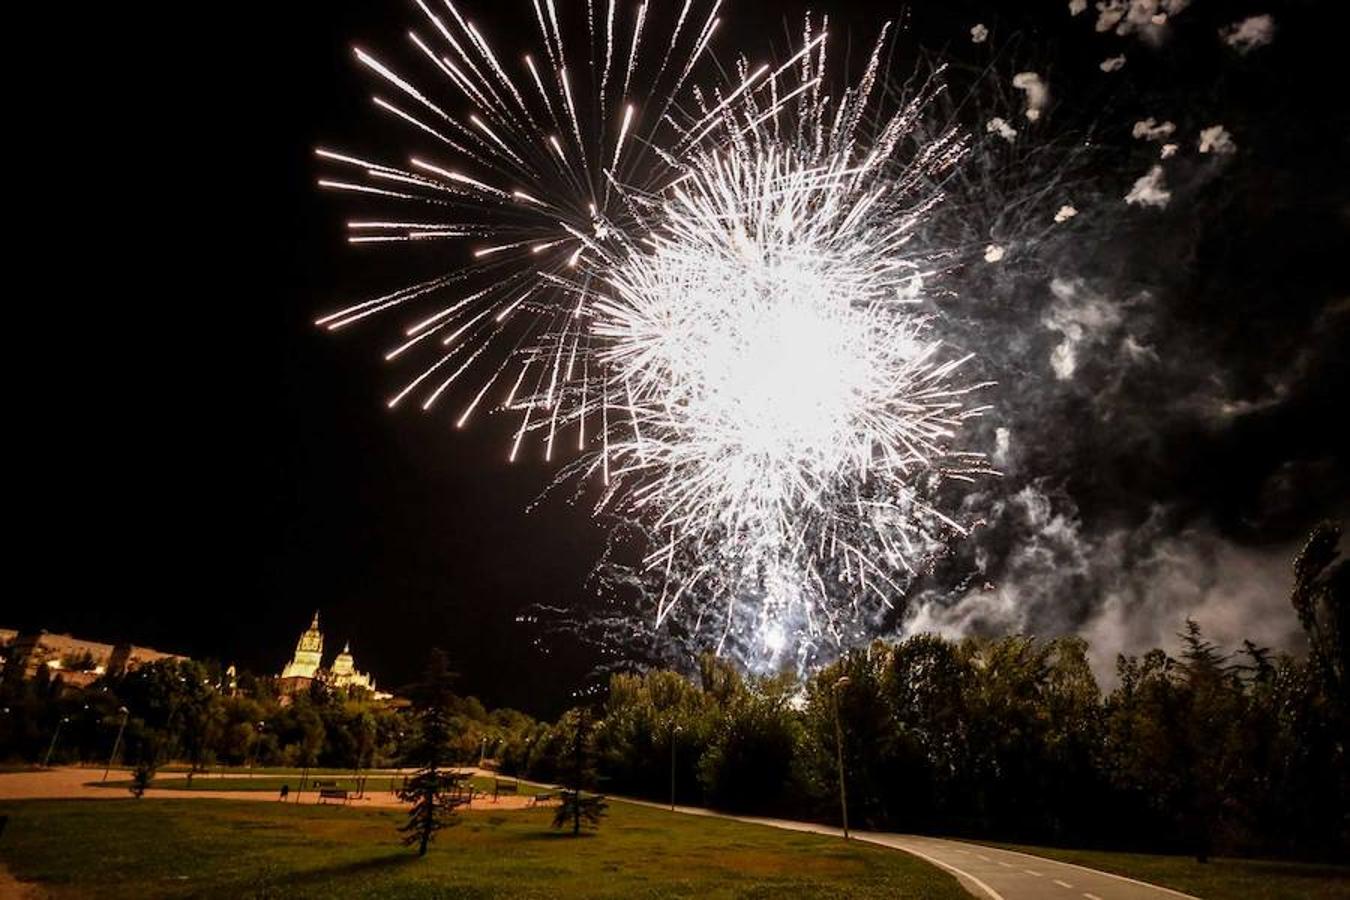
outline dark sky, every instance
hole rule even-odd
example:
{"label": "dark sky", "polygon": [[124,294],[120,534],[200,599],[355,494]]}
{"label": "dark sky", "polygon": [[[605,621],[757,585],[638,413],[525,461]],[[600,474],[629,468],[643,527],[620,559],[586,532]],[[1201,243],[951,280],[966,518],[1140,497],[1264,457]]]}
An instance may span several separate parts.
{"label": "dark sky", "polygon": [[[296,2],[187,5],[170,12],[124,11],[32,29],[34,46],[12,123],[28,134],[9,178],[32,208],[17,281],[11,283],[11,370],[15,573],[0,625],[68,630],[277,671],[316,606],[331,641],[351,640],[357,661],[389,686],[413,676],[433,644],[451,651],[466,691],[539,713],[554,712],[591,666],[590,651],[556,638],[545,656],[514,617],[531,603],[579,604],[603,539],[585,511],[553,498],[526,512],[553,474],[536,456],[507,467],[508,423],[489,419],[458,433],[447,416],[384,409],[399,375],[379,364],[393,324],[378,321],[335,338],[313,328],[313,318],[373,291],[395,287],[434,261],[352,251],[342,240],[343,205],[315,189],[315,145],[379,148],[398,138],[368,107],[370,83],[351,60],[350,45],[399,46],[416,13],[410,2]],[[1330,97],[1329,38],[1317,29],[1328,3],[1222,4],[1200,2],[1191,13],[1196,34],[1251,12],[1275,12],[1282,28],[1265,59],[1210,78],[1216,56],[1128,44],[1139,96],[1179,90],[1175,110],[1204,105],[1244,128],[1239,139],[1261,157],[1219,193],[1244,186],[1219,225],[1198,211],[1119,227],[1138,252],[1114,255],[1111,265],[1143,268],[1161,258],[1188,275],[1156,329],[1186,321],[1232,398],[1254,398],[1281,372],[1288,389],[1270,412],[1204,433],[1174,421],[1145,452],[1088,429],[1104,449],[1073,457],[1054,489],[1071,494],[1084,531],[1102,533],[1153,505],[1179,516],[1168,536],[1191,534],[1198,523],[1236,546],[1292,540],[1314,515],[1345,512],[1343,321],[1318,319],[1345,290],[1344,97]],[[965,34],[978,21],[1065,73],[1109,54],[1084,17],[1071,21],[1061,3],[996,5],[917,2],[908,41],[937,48],[947,43],[980,64]],[[780,34],[795,8],[732,1],[721,46]],[[512,29],[535,41],[527,0],[504,0],[477,14],[504,44]],[[862,4],[839,2],[835,13],[868,38],[882,17]],[[1153,229],[1204,234],[1171,260]],[[1073,422],[1073,398],[1055,398],[1055,423]],[[1153,400],[1126,392],[1119,408],[1131,414]],[[1127,189],[1137,166],[1116,178]]]}

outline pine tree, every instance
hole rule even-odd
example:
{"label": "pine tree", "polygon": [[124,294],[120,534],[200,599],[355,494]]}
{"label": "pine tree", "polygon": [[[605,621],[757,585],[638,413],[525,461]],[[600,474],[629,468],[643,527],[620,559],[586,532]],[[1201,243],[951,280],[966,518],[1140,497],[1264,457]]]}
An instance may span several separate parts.
{"label": "pine tree", "polygon": [[441,650],[433,650],[422,682],[411,691],[420,727],[418,736],[407,757],[419,768],[398,793],[400,800],[412,803],[408,819],[400,828],[405,846],[417,844],[420,857],[426,854],[429,844],[439,830],[458,824],[456,809],[463,801],[463,787],[469,776],[448,768],[451,754],[451,710],[454,699],[451,685],[455,676],[449,670],[446,656]]}
{"label": "pine tree", "polygon": [[1183,825],[1193,843],[1196,860],[1203,863],[1208,861],[1225,812],[1225,799],[1236,776],[1237,760],[1232,752],[1231,733],[1242,712],[1242,689],[1237,667],[1231,664],[1231,655],[1222,653],[1216,645],[1205,639],[1198,624],[1188,618],[1185,632],[1179,634],[1182,648],[1177,668],[1186,705],[1184,716],[1179,723],[1182,770],[1181,811]]}
{"label": "pine tree", "polygon": [[571,822],[573,836],[578,836],[583,828],[598,828],[602,817],[607,813],[607,803],[602,795],[584,793],[584,788],[594,784],[596,778],[594,752],[591,741],[592,733],[591,715],[588,710],[578,709],[571,713],[573,728],[571,751],[563,762],[568,788],[562,792],[560,804],[556,811],[553,823],[553,828],[562,828]]}

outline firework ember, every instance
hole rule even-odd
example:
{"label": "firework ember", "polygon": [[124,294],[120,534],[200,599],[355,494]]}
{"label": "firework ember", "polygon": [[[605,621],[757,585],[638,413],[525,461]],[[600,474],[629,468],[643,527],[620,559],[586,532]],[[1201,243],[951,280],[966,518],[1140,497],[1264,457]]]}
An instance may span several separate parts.
{"label": "firework ember", "polygon": [[398,167],[322,150],[323,159],[360,168],[365,180],[320,183],[425,208],[434,214],[352,222],[353,242],[469,240],[473,263],[319,320],[336,329],[394,308],[419,307],[390,360],[435,346],[429,362],[390,401],[418,397],[426,410],[446,396],[463,395],[457,425],[485,406],[520,415],[510,454],[515,459],[527,434],[540,434],[547,459],[559,455],[560,435],[575,434],[576,460],[565,472],[587,474],[604,484],[599,507],[639,523],[655,539],[639,568],[662,585],[652,613],[658,628],[674,615],[716,633],[718,646],[758,644],[772,656],[849,638],[861,611],[890,604],[931,554],[962,527],[931,500],[942,483],[988,472],[981,455],[960,450],[961,423],[983,411],[959,375],[967,355],[948,351],[932,331],[930,288],[942,271],[945,250],[925,244],[923,224],[942,203],[941,178],[964,152],[960,134],[917,130],[933,91],[888,104],[877,84],[884,34],[859,82],[838,95],[827,89],[827,36],[808,25],[798,48],[781,64],[736,63],[737,79],[707,91],[690,84],[718,22],[718,4],[698,13],[685,1],[670,34],[648,36],[645,2],[627,29],[617,29],[613,3],[589,16],[588,65],[570,67],[554,3],[535,4],[545,53],[513,67],[452,4],[445,19],[418,1],[438,40],[411,38],[470,113],[454,115],[401,75],[361,49],[357,57],[402,96],[402,105],[376,97],[377,106],[438,141],[455,162],[417,157]]}

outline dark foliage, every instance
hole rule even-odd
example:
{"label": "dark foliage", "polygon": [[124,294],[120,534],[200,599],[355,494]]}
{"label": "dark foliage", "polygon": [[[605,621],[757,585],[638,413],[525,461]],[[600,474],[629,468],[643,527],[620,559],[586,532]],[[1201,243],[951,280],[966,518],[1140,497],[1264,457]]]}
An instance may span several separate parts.
{"label": "dark foliage", "polygon": [[412,691],[419,727],[418,737],[409,750],[408,761],[418,769],[399,793],[400,800],[411,803],[407,821],[400,827],[405,845],[416,845],[420,855],[424,856],[437,832],[458,823],[456,808],[462,802],[464,785],[470,776],[448,768],[453,752],[452,709],[455,699],[452,688],[454,676],[449,670],[447,658],[441,650],[433,650],[423,679]]}
{"label": "dark foliage", "polygon": [[[1346,763],[1346,636],[1350,631],[1347,567],[1337,552],[1340,530],[1326,524],[1315,531],[1295,564],[1294,604],[1309,634],[1309,659],[1275,655],[1249,641],[1232,652],[1215,647],[1194,622],[1183,623],[1175,655],[1160,650],[1118,660],[1115,685],[1104,695],[1088,664],[1088,646],[1078,637],[1038,640],[1023,636],[955,642],[927,634],[854,651],[799,685],[782,679],[746,680],[712,657],[701,661],[697,682],[664,670],[612,678],[600,736],[600,771],[615,792],[667,800],[674,740],[675,778],[680,799],[733,811],[839,821],[832,690],[846,676],[838,695],[850,819],[861,827],[1187,852],[1204,859],[1216,852],[1334,858],[1350,854],[1350,778]],[[543,726],[520,766],[525,773],[553,771],[561,749],[554,730]]]}
{"label": "dark foliage", "polygon": [[597,829],[608,808],[604,797],[585,790],[594,788],[598,780],[595,763],[595,750],[594,721],[589,709],[579,708],[567,713],[562,723],[569,731],[569,748],[561,767],[563,777],[568,789],[561,792],[560,803],[555,813],[553,828],[562,828],[570,825],[573,836],[579,836],[583,827]]}

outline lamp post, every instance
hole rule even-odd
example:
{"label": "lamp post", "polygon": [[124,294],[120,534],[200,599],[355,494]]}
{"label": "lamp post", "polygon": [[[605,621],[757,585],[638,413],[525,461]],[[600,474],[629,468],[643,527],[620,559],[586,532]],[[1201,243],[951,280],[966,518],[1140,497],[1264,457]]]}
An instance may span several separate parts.
{"label": "lamp post", "polygon": [[673,812],[675,808],[676,772],[676,737],[682,730],[680,725],[672,722],[670,738],[671,750],[670,791],[670,808]]}
{"label": "lamp post", "polygon": [[111,767],[114,762],[120,746],[129,715],[129,711],[127,707],[123,706],[118,709],[121,715],[121,720],[116,738],[101,780],[106,781]]}
{"label": "lamp post", "polygon": [[254,768],[256,764],[258,745],[261,739],[261,735],[265,727],[265,721],[258,721],[255,727],[255,738],[251,749],[249,767],[249,777],[254,778]]}
{"label": "lamp post", "polygon": [[43,768],[47,768],[49,763],[61,731],[62,726],[69,721],[69,717],[62,717],[58,722],[51,741],[44,757]]}
{"label": "lamp post", "polygon": [[845,840],[849,839],[849,833],[844,768],[842,752],[843,738],[839,707],[839,693],[840,689],[847,686],[850,680],[847,676],[843,676],[834,683],[831,689],[836,737],[836,750],[843,833]]}

